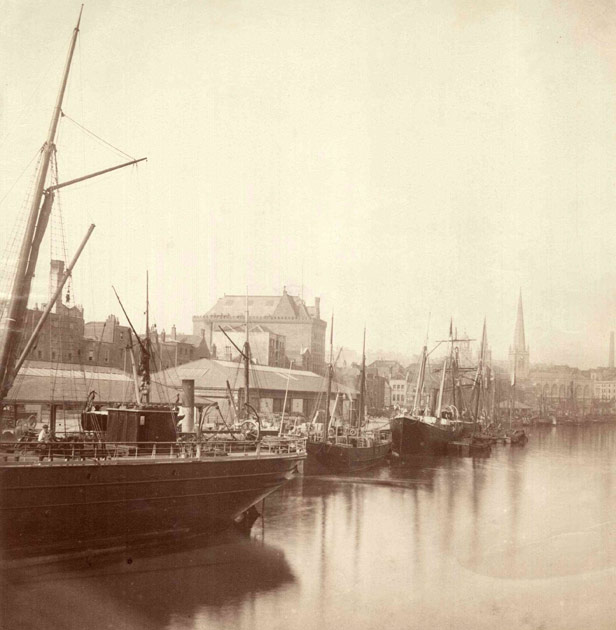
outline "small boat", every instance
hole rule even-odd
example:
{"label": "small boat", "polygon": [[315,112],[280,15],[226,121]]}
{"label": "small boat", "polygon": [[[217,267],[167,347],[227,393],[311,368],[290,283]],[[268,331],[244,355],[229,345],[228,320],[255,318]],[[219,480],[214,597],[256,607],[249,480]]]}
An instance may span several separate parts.
{"label": "small boat", "polygon": [[524,429],[516,429],[511,432],[508,436],[509,441],[511,445],[523,446],[527,443],[529,438]]}

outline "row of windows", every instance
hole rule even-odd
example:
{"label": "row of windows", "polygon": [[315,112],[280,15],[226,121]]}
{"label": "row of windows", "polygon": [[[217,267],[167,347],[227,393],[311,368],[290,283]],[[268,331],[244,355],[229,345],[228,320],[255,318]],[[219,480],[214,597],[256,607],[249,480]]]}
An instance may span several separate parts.
{"label": "row of windows", "polygon": [[[64,355],[65,360],[70,361],[72,361],[73,356],[72,352],[69,352]],[[38,351],[37,349],[37,358],[40,359],[44,359],[43,351],[39,349]],[[57,354],[56,351],[51,351],[51,360],[55,360],[57,358]],[[77,350],[77,357],[81,356],[81,354],[80,350]]]}

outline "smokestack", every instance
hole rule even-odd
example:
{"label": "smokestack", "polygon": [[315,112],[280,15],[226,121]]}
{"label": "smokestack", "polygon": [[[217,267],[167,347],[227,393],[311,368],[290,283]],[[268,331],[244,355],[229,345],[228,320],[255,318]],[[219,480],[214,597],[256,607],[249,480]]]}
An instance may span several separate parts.
{"label": "smokestack", "polygon": [[194,379],[182,379],[184,406],[186,409],[186,415],[182,424],[182,432],[186,433],[190,433],[194,432]]}
{"label": "smokestack", "polygon": [[320,319],[320,297],[315,297],[315,317],[317,320]]}
{"label": "smokestack", "polygon": [[175,342],[177,333],[176,332],[176,328],[175,323],[172,327],[172,338]]}
{"label": "smokestack", "polygon": [[609,368],[612,369],[614,368],[614,333],[613,330],[610,334],[609,356]]}

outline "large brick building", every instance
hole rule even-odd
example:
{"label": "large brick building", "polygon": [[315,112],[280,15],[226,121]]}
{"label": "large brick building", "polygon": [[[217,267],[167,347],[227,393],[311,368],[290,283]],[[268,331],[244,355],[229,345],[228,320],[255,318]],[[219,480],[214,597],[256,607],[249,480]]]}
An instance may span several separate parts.
{"label": "large brick building", "polygon": [[214,334],[222,325],[237,326],[245,322],[247,309],[250,325],[262,325],[275,334],[285,338],[285,349],[288,360],[293,361],[294,367],[323,374],[325,370],[325,336],[327,324],[320,317],[320,299],[316,297],[314,306],[307,306],[300,297],[289,295],[285,288],[281,296],[256,296],[226,295],[218,300],[206,314],[193,317],[193,334],[198,335],[204,334],[212,350],[215,343]]}
{"label": "large brick building", "polygon": [[116,315],[109,315],[104,322],[89,322],[84,325],[84,364],[108,366],[130,371],[131,367],[130,360],[126,353],[129,340],[129,327],[121,325]]}
{"label": "large brick building", "polygon": [[[63,304],[57,304],[40,331],[35,345],[27,356],[29,360],[45,361],[78,364],[84,362],[83,349],[84,323],[83,308],[79,306],[67,306]],[[19,353],[22,351],[42,316],[44,309],[37,306],[33,309],[28,309],[26,315],[24,333]]]}
{"label": "large brick building", "polygon": [[[83,350],[84,324],[83,308],[73,303],[70,299],[70,294],[68,290],[66,295],[60,297],[53,307],[39,333],[36,343],[30,351],[27,360],[74,364],[82,363],[84,359]],[[33,308],[26,310],[23,335],[20,341],[17,357],[19,357],[44,313],[47,304],[37,305]],[[57,260],[51,260],[49,282],[50,294],[56,289],[60,280],[64,273],[64,262]],[[0,303],[0,316],[4,316],[9,301],[2,299]]]}
{"label": "large brick building", "polygon": [[150,366],[153,371],[163,370],[185,364],[200,359],[210,359],[210,354],[209,349],[203,334],[201,335],[188,335],[181,333],[177,333],[175,325],[171,328],[171,335],[167,334],[164,330],[159,334],[154,326],[150,334],[150,339],[154,354],[154,365]]}

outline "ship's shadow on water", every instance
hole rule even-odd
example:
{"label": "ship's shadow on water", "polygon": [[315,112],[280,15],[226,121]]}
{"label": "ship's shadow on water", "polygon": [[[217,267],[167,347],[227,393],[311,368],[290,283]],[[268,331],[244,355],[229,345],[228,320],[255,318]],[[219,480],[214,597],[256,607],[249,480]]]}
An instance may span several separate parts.
{"label": "ship's shadow on water", "polygon": [[414,456],[405,460],[392,460],[362,471],[336,474],[317,462],[310,462],[310,467],[304,469],[304,479],[310,483],[319,482],[341,484],[360,484],[387,487],[414,488],[420,486],[429,489],[439,471],[445,464],[451,466],[452,459],[444,457]]}
{"label": "ship's shadow on water", "polygon": [[251,599],[295,582],[295,578],[282,550],[232,531],[210,539],[196,538],[156,547],[128,549],[122,552],[101,554],[47,562],[12,564],[1,568],[0,628],[80,628],[165,628],[181,619],[188,621],[205,609],[209,618],[219,616],[222,622],[229,608],[245,606]]}

